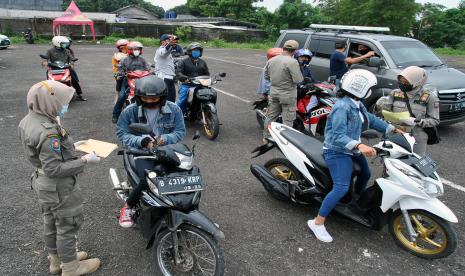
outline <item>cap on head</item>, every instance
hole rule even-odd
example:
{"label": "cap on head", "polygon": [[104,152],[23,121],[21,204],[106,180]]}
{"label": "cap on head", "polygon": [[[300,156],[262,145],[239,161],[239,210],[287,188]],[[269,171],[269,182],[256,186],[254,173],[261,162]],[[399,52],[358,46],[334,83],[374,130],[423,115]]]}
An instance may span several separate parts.
{"label": "cap on head", "polygon": [[164,34],[160,36],[160,41],[164,41],[170,39],[171,36],[168,34]]}
{"label": "cap on head", "polygon": [[299,43],[297,41],[293,40],[289,40],[284,43],[283,48],[285,50],[295,50],[299,49]]}

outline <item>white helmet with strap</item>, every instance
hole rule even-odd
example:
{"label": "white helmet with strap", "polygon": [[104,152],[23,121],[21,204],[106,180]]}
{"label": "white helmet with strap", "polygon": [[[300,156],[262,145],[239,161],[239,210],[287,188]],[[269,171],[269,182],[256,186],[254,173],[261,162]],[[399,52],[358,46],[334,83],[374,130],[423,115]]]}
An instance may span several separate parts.
{"label": "white helmet with strap", "polygon": [[354,96],[360,99],[365,99],[371,96],[371,88],[377,85],[377,79],[375,75],[368,70],[360,69],[353,69],[344,74],[341,80],[341,89]]}
{"label": "white helmet with strap", "polygon": [[61,48],[63,43],[70,45],[69,44],[69,39],[64,36],[55,36],[52,38],[52,42],[53,46],[58,47],[56,48]]}

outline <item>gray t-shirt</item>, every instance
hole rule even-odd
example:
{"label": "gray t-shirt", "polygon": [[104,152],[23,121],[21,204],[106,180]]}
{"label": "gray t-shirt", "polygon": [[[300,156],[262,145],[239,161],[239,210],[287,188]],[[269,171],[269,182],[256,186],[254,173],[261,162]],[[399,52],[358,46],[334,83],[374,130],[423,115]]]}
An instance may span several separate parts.
{"label": "gray t-shirt", "polygon": [[165,78],[165,76],[173,77],[176,75],[175,72],[174,60],[171,54],[171,51],[168,51],[165,46],[162,46],[157,49],[154,59],[155,65],[155,72],[159,78]]}
{"label": "gray t-shirt", "polygon": [[147,120],[147,122],[152,128],[153,132],[155,135],[156,136],[160,135],[158,132],[158,118],[160,114],[160,110],[158,109],[146,109],[148,108],[144,109]]}

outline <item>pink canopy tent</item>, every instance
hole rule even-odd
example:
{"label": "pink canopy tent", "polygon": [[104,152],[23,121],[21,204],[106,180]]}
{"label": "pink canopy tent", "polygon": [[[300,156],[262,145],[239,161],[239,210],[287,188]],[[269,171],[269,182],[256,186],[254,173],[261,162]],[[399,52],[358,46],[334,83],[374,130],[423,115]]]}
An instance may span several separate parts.
{"label": "pink canopy tent", "polygon": [[94,42],[96,38],[94,27],[94,22],[82,13],[74,2],[75,1],[71,1],[70,5],[66,10],[64,15],[60,17],[53,20],[53,31],[54,35],[60,35],[60,25],[82,25],[84,29],[86,25],[89,25]]}

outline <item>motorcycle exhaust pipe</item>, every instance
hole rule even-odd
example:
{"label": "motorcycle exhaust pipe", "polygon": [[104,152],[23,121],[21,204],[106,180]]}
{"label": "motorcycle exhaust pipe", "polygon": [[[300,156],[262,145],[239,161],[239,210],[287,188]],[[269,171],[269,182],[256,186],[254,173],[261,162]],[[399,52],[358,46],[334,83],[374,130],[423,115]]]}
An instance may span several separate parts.
{"label": "motorcycle exhaust pipe", "polygon": [[110,168],[109,173],[110,179],[113,186],[114,187],[113,190],[115,190],[118,197],[120,199],[124,201],[126,201],[127,197],[127,195],[124,191],[126,190],[123,188],[116,171],[114,168]]}
{"label": "motorcycle exhaust pipe", "polygon": [[276,193],[284,197],[290,198],[289,187],[289,183],[277,179],[266,169],[262,166],[257,164],[252,164],[250,167],[252,174],[261,182],[265,189],[271,193]]}

